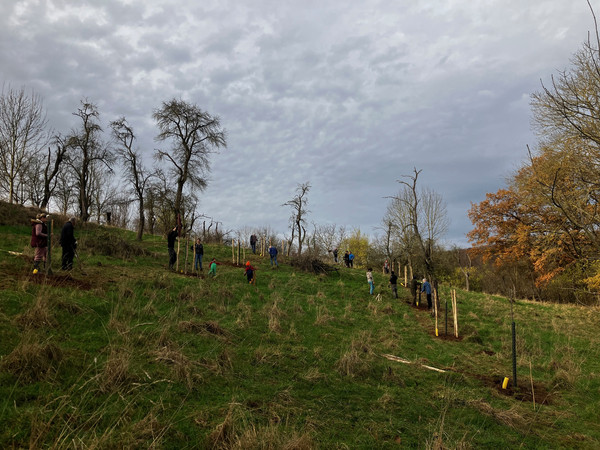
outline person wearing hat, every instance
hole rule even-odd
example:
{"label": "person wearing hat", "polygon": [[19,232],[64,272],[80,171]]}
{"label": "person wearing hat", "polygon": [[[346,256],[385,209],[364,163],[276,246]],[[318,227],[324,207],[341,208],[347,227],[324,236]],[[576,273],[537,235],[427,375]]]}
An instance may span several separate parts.
{"label": "person wearing hat", "polygon": [[75,251],[77,246],[77,242],[74,236],[74,227],[76,220],[75,218],[70,218],[64,225],[61,230],[60,243],[62,250],[62,270],[72,270],[73,266],[73,260],[75,255]]}
{"label": "person wearing hat", "polygon": [[245,267],[245,272],[244,274],[247,278],[249,284],[255,284],[255,274],[256,268],[252,267],[250,261],[247,261]]}
{"label": "person wearing hat", "polygon": [[45,266],[48,242],[47,215],[44,213],[38,213],[35,219],[31,219],[32,232],[31,235],[31,247],[35,248],[34,259],[34,266],[33,273],[35,274],[39,272],[41,262],[43,261]]}

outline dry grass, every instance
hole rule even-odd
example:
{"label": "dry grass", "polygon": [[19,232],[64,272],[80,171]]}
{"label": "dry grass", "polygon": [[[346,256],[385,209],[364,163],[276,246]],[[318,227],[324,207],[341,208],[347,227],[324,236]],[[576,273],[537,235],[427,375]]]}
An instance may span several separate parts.
{"label": "dry grass", "polygon": [[202,359],[199,364],[200,365],[208,370],[212,373],[220,376],[231,373],[233,370],[233,362],[231,354],[227,349],[223,349],[216,357],[211,359],[207,358]]}
{"label": "dry grass", "polygon": [[349,377],[356,377],[363,376],[369,372],[370,368],[370,362],[373,360],[374,354],[371,347],[371,336],[369,332],[364,331],[359,334],[359,336],[351,342],[350,347],[340,358],[336,364],[336,368],[340,374]]}
{"label": "dry grass", "polygon": [[277,334],[281,333],[282,330],[280,322],[281,318],[286,316],[285,312],[278,306],[281,301],[279,296],[272,296],[274,299],[272,303],[265,305],[264,310],[268,318],[268,323],[269,331]]}
{"label": "dry grass", "polygon": [[7,355],[2,360],[0,364],[0,369],[9,373],[19,378],[22,383],[27,383],[42,380],[46,378],[55,371],[58,365],[63,358],[63,352],[58,346],[51,342],[37,342],[37,338],[34,334],[28,333],[23,336],[20,343]]}
{"label": "dry grass", "polygon": [[254,363],[261,365],[268,365],[273,367],[278,366],[282,357],[282,351],[277,347],[273,346],[267,347],[260,346],[254,350]]}
{"label": "dry grass", "polygon": [[299,433],[278,422],[265,425],[257,425],[256,421],[249,410],[240,403],[234,401],[229,404],[228,410],[223,421],[215,427],[214,431],[209,435],[207,445],[213,449],[241,450],[252,449],[269,449],[306,450],[316,448],[316,444],[312,440],[309,433]]}
{"label": "dry grass", "polygon": [[581,374],[581,367],[584,361],[580,358],[574,348],[567,344],[559,347],[557,346],[554,353],[555,357],[551,360],[547,368],[555,373],[551,383],[560,389],[570,389],[576,384]]}
{"label": "dry grass", "polygon": [[131,357],[130,352],[123,348],[111,348],[111,349],[103,370],[98,379],[100,388],[102,392],[113,392],[117,391],[122,387],[132,381],[133,378],[129,372]]}
{"label": "dry grass", "polygon": [[248,327],[250,325],[252,316],[252,308],[247,304],[242,301],[240,301],[236,306],[235,310],[237,314],[236,321],[236,326],[241,329]]}
{"label": "dry grass", "polygon": [[182,332],[186,332],[196,334],[202,334],[215,336],[220,337],[227,337],[228,333],[225,329],[221,327],[219,323],[214,321],[201,322],[193,321],[181,321],[178,325],[178,329]]}
{"label": "dry grass", "polygon": [[329,313],[329,311],[326,306],[317,306],[316,319],[314,323],[315,325],[319,326],[324,325],[330,322],[335,320],[335,317]]}
{"label": "dry grass", "polygon": [[467,401],[468,405],[474,408],[484,414],[495,419],[498,422],[506,426],[523,431],[528,425],[529,421],[516,410],[516,405],[507,410],[499,410],[494,408],[488,403],[482,400]]}
{"label": "dry grass", "polygon": [[42,292],[40,293],[35,302],[31,307],[22,314],[16,316],[15,321],[18,326],[23,329],[29,330],[42,328],[45,327],[54,327],[58,325],[52,313],[49,302]]}
{"label": "dry grass", "polygon": [[157,349],[149,353],[154,357],[156,361],[171,367],[174,377],[178,381],[183,382],[190,390],[193,386],[195,381],[201,378],[195,371],[196,363],[190,360],[183,352],[176,343],[169,340],[166,330],[163,331],[157,342]]}

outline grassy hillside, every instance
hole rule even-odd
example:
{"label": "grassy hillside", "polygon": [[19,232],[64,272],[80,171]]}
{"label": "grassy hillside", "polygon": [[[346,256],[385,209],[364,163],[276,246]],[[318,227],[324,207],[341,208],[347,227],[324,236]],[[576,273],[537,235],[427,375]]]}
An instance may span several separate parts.
{"label": "grassy hillside", "polygon": [[[375,274],[376,290],[383,298],[370,297],[363,270],[342,268],[330,274],[315,276],[284,265],[272,271],[267,257],[251,256],[250,261],[259,268],[256,286],[246,284],[242,268],[232,266],[230,248],[206,245],[205,262],[213,256],[221,262],[216,279],[167,272],[166,241],[156,236],[137,244],[131,232],[93,226],[75,231],[80,243],[80,258],[71,274],[60,273],[56,250],[53,276],[31,274],[30,226],[3,224],[0,262],[0,447],[148,448],[401,448],[600,448],[600,429],[597,407],[600,401],[600,338],[597,333],[598,309],[517,301],[514,311],[517,327],[518,387],[500,388],[505,375],[512,378],[510,305],[504,298],[458,291],[459,339],[446,336],[443,318],[436,338],[434,321],[425,310],[412,307],[403,289],[399,301],[390,297],[383,274]],[[442,287],[442,307],[449,298],[449,287]],[[408,363],[382,357],[392,354]],[[454,332],[449,318],[448,333]]]}

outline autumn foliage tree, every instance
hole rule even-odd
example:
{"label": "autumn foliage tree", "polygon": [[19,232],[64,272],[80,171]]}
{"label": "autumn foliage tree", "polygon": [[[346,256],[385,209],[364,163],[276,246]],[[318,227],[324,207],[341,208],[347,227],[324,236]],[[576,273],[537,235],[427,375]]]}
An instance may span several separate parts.
{"label": "autumn foliage tree", "polygon": [[600,266],[597,261],[600,254],[600,97],[600,40],[596,32],[596,39],[587,41],[572,59],[572,67],[557,74],[548,85],[542,84],[542,90],[532,95],[533,123],[539,139],[537,147],[529,153],[529,160],[514,174],[507,188],[488,195],[484,201],[471,207],[469,214],[475,228],[467,235],[473,244],[473,252],[480,254],[488,261],[502,268],[526,264],[527,271],[516,273],[511,282],[524,275],[531,278],[539,292],[548,299],[567,298],[571,301],[591,301],[600,287]]}

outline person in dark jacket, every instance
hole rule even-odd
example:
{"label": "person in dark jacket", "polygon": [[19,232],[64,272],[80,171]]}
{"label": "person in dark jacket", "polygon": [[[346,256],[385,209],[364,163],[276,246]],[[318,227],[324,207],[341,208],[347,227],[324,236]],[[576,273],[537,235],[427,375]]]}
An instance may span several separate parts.
{"label": "person in dark jacket", "polygon": [[398,278],[394,271],[392,270],[390,275],[389,282],[394,298],[398,299],[397,286],[397,280]]}
{"label": "person in dark jacket", "polygon": [[258,240],[256,235],[254,234],[252,234],[250,238],[250,242],[253,254],[257,253],[256,252],[256,245]]}
{"label": "person in dark jacket", "polygon": [[427,300],[429,310],[432,310],[433,305],[432,300],[432,290],[431,285],[427,280],[426,278],[423,278],[421,289],[421,292],[425,292]]}
{"label": "person in dark jacket", "polygon": [[41,262],[43,261],[45,266],[47,251],[48,240],[47,217],[45,213],[41,213],[36,216],[36,219],[31,219],[32,230],[30,246],[35,248],[33,273],[35,274],[39,272]]}
{"label": "person in dark jacket", "polygon": [[346,251],[343,257],[345,265],[348,269],[350,266],[349,253],[350,252]]}
{"label": "person in dark jacket", "polygon": [[178,236],[178,232],[177,227],[174,227],[167,236],[168,249],[169,257],[169,270],[175,270],[175,264],[177,260],[177,255],[175,251],[175,243]]}
{"label": "person in dark jacket", "polygon": [[413,277],[411,281],[410,287],[412,298],[412,304],[416,306],[417,304],[417,299],[418,283],[416,275],[413,275]]}
{"label": "person in dark jacket", "polygon": [[197,238],[194,249],[195,255],[195,257],[194,270],[198,270],[202,271],[203,248],[203,245],[200,238]]}
{"label": "person in dark jacket", "polygon": [[63,226],[61,230],[60,243],[62,250],[62,270],[72,270],[73,266],[73,261],[77,245],[77,242],[74,236],[74,227],[76,222],[76,218],[70,218]]}

